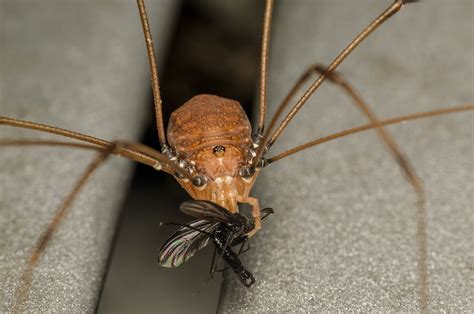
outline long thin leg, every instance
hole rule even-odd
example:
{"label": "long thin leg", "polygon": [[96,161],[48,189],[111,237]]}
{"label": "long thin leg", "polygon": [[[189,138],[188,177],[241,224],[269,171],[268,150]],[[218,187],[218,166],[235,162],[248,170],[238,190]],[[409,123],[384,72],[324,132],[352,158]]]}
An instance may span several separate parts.
{"label": "long thin leg", "polygon": [[[72,142],[51,140],[31,139],[0,139],[0,146],[31,146],[64,147],[73,148],[94,150],[98,151],[102,151],[107,148],[103,146],[99,146],[80,143],[76,143]],[[136,143],[127,143],[123,142],[122,149],[128,149],[129,151],[132,146],[136,145],[136,153],[140,148],[143,153],[147,152],[148,156],[153,156],[156,158],[159,153],[155,151],[154,152],[144,145]],[[155,169],[160,170],[161,165],[160,160],[156,160],[148,162],[146,159],[147,162],[141,162],[155,168]],[[128,157],[121,153],[120,149],[118,149],[112,154],[121,155],[124,157]],[[140,160],[129,158],[133,160],[140,162],[142,161]],[[162,156],[158,156],[160,158]]]}
{"label": "long thin leg", "polygon": [[269,47],[272,16],[273,6],[273,0],[266,0],[263,27],[261,50],[260,81],[259,104],[259,113],[258,128],[255,141],[256,139],[257,145],[263,135],[265,126],[266,104],[266,89],[267,75]]}
{"label": "long thin leg", "polygon": [[123,141],[119,141],[120,148],[130,149],[134,151],[142,153],[155,159],[155,161],[152,167],[158,170],[162,170],[169,173],[173,175],[177,174],[187,178],[192,181],[193,177],[191,173],[185,169],[180,167],[176,162],[170,161],[166,155],[157,151],[151,147],[145,145],[140,143],[135,142]]}
{"label": "long thin leg", "polygon": [[[365,28],[333,61],[329,66],[327,70],[329,72],[334,71],[352,51],[385,21],[399,11],[405,2],[402,0],[395,0],[395,2]],[[298,101],[290,111],[270,138],[264,144],[259,147],[255,156],[252,162],[252,167],[254,170],[265,150],[274,144],[274,143],[289,123],[310,97],[319,87],[327,77],[323,74],[313,83]]]}
{"label": "long thin leg", "polygon": [[288,105],[290,101],[302,86],[311,78],[313,74],[322,74],[326,75],[329,80],[334,83],[344,88],[355,101],[355,102],[370,119],[372,118],[366,113],[367,111],[372,112],[369,110],[365,110],[363,101],[359,101],[360,97],[358,97],[353,88],[350,87],[348,83],[344,80],[342,76],[335,72],[327,72],[326,67],[320,64],[313,64],[307,68],[291,88],[290,90],[278,107],[269,124],[266,130],[265,134],[265,138],[268,138],[270,134],[269,134],[275,125],[278,119],[281,115]]}
{"label": "long thin leg", "polygon": [[333,140],[357,133],[389,125],[405,122],[452,113],[455,113],[474,110],[474,104],[467,104],[467,105],[441,109],[430,111],[401,116],[385,120],[381,120],[378,124],[371,123],[348,129],[319,138],[283,152],[265,160],[265,163],[268,165],[289,156],[306,149]]}
{"label": "long thin leg", "polygon": [[[311,73],[319,73],[327,76],[330,81],[343,88],[353,100],[357,107],[361,110],[371,123],[375,125],[379,124],[379,121],[375,114],[368,105],[350,84],[339,74],[335,72],[328,72],[324,66],[316,64],[312,66],[302,75],[278,109],[272,121],[277,118],[278,113],[283,111],[285,107],[288,103],[287,99],[293,95],[297,91],[298,87],[305,83]],[[386,145],[394,156],[395,159],[403,170],[413,186],[414,187],[419,185],[414,182],[419,181],[415,172],[409,161],[403,154],[392,136],[380,125],[376,129],[381,139]]]}
{"label": "long thin leg", "polygon": [[137,0],[138,9],[145,39],[147,51],[151,74],[151,81],[153,93],[154,100],[157,129],[159,139],[162,151],[164,152],[167,150],[167,146],[165,133],[164,126],[162,110],[162,101],[160,91],[159,79],[156,60],[154,49],[153,42],[146,11],[144,0]]}
{"label": "long thin leg", "polygon": [[286,151],[275,157],[268,159],[269,163],[287,156],[294,153],[330,140],[356,133],[361,131],[375,128],[389,148],[406,175],[407,178],[417,194],[418,198],[417,205],[417,233],[418,255],[419,293],[421,312],[427,312],[429,299],[429,289],[427,260],[428,258],[427,243],[426,220],[425,194],[422,182],[416,174],[413,168],[406,157],[405,158],[392,138],[383,128],[384,125],[392,124],[410,120],[444,114],[452,112],[457,112],[470,110],[474,110],[474,105],[446,109],[400,117],[383,121],[379,121],[366,105],[349,85],[345,85],[346,90],[351,94],[359,105],[366,113],[373,123],[363,126],[336,133],[316,140],[300,146],[292,150]]}
{"label": "long thin leg", "polygon": [[[163,166],[163,170],[173,175],[177,172],[192,181],[192,176],[190,172],[185,169],[181,168],[175,163],[169,160],[167,156],[153,149],[142,144],[129,142],[122,142],[122,145],[118,149],[116,153],[122,156],[153,167],[158,167]],[[64,129],[43,124],[0,116],[0,125],[6,125],[21,128],[35,130],[71,138],[106,148],[111,144],[111,142],[76,132]]]}
{"label": "long thin leg", "polygon": [[[94,137],[80,133],[48,125],[33,122],[5,117],[0,117],[0,125],[6,125],[20,128],[29,129],[52,134],[66,137],[75,139],[81,141],[96,145],[104,148],[108,147],[111,143],[105,140]],[[121,155],[125,157],[133,160],[139,162],[152,166],[156,163],[156,160],[138,152],[133,151],[128,149],[122,149],[120,152]]]}
{"label": "long thin leg", "polygon": [[101,151],[104,149],[99,146],[88,144],[78,143],[63,141],[46,140],[30,139],[0,139],[0,146],[41,146],[56,147],[54,146],[62,147],[75,148],[92,150]]}
{"label": "long thin leg", "polygon": [[113,142],[108,148],[100,153],[88,166],[84,172],[77,181],[73,188],[57,211],[46,229],[38,239],[32,251],[27,259],[26,264],[22,272],[19,283],[15,291],[15,296],[13,308],[13,313],[20,313],[24,311],[24,304],[28,298],[31,286],[33,272],[35,268],[57,230],[67,214],[73,202],[94,171],[117,149],[117,145]]}
{"label": "long thin leg", "polygon": [[209,273],[209,278],[210,280],[213,276],[216,269],[214,268],[215,264],[215,260],[217,251],[218,250],[214,247],[211,263]]}
{"label": "long thin leg", "polygon": [[0,116],[0,125],[7,125],[20,128],[30,129],[62,136],[66,137],[71,138],[103,147],[107,147],[110,143],[110,142],[94,137],[83,134],[65,129],[60,128],[48,125],[37,123],[23,120]]}
{"label": "long thin leg", "polygon": [[[179,173],[186,173],[175,164],[166,159],[163,155],[152,148],[139,143],[124,141],[115,141],[116,144],[120,144],[112,154],[119,155],[126,157],[122,152],[124,150],[132,151],[154,159],[154,161],[150,162],[141,162],[152,167],[157,170],[162,170],[172,175]],[[7,139],[0,139],[0,146],[47,146],[52,147],[56,146],[63,147],[85,149],[101,151],[108,149],[104,147],[72,142],[48,140],[35,140],[23,139],[19,140]],[[137,160],[130,158],[131,159],[139,162],[142,160]],[[189,178],[193,178],[188,174]]]}
{"label": "long thin leg", "polygon": [[[404,172],[407,179],[417,194],[418,198],[417,205],[418,209],[417,214],[417,231],[418,253],[418,268],[420,288],[420,306],[422,311],[426,312],[429,300],[429,278],[427,262],[428,258],[427,239],[427,220],[425,193],[422,181],[418,176],[414,168],[408,158],[404,155],[391,135],[379,124],[379,120],[350,84],[339,75],[333,72],[331,74],[327,74],[332,81],[345,89],[347,93],[351,96],[357,105],[366,115],[373,124],[377,125],[376,129],[379,136],[389,149],[395,159]],[[324,67],[318,67],[317,69],[320,73],[325,71]]]}
{"label": "long thin leg", "polygon": [[[422,182],[416,173],[408,158],[403,154],[393,138],[383,127],[379,125],[379,120],[363,99],[347,81],[340,75],[335,72],[327,72],[325,67],[320,65],[313,65],[305,74],[315,72],[326,75],[331,81],[344,89],[353,100],[356,105],[367,117],[371,123],[377,125],[376,131],[404,172],[408,181],[412,186],[418,196],[417,229],[418,251],[418,263],[420,290],[420,304],[422,309],[427,309],[429,294],[429,289],[427,263],[426,217],[425,196],[424,188]],[[305,82],[300,80],[297,84]]]}
{"label": "long thin leg", "polygon": [[299,78],[294,85],[293,85],[288,93],[278,107],[265,131],[264,138],[267,139],[269,138],[271,130],[273,129],[278,119],[281,115],[288,105],[290,101],[302,86],[311,78],[312,74],[318,73],[314,70],[314,66],[310,66]]}

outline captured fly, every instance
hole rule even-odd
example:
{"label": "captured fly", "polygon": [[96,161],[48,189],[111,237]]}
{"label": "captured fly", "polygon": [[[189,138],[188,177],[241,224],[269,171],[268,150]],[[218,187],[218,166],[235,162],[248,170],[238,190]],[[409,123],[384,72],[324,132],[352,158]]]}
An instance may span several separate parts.
{"label": "captured fly", "polygon": [[[214,263],[216,254],[222,258],[225,262],[235,273],[246,287],[250,287],[255,281],[253,276],[243,265],[238,256],[242,251],[244,245],[248,239],[246,235],[253,227],[253,223],[246,217],[237,213],[231,213],[224,208],[216,204],[209,201],[197,200],[192,200],[181,203],[180,210],[183,212],[199,219],[192,222],[188,225],[181,226],[165,243],[160,250],[159,257],[159,262],[161,266],[168,267],[176,267],[181,265],[194,255],[195,253],[203,248],[212,240],[215,246],[215,250],[211,268],[210,277],[216,270]],[[262,210],[265,216],[274,212],[270,207]],[[232,247],[241,244],[242,245],[238,253],[234,252]]]}

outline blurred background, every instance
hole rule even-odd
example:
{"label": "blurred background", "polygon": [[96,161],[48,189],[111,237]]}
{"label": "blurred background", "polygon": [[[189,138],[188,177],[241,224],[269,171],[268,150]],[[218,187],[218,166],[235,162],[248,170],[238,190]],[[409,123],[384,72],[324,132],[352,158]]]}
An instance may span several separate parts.
{"label": "blurred background", "polygon": [[[190,198],[174,179],[164,173],[153,171],[148,166],[136,165],[134,177],[121,214],[120,223],[115,236],[115,242],[98,308],[98,313],[144,313],[151,312],[174,313],[208,313],[216,311],[222,282],[222,275],[218,274],[207,284],[213,248],[211,244],[185,264],[175,269],[160,268],[157,259],[159,249],[177,227],[171,226],[159,227],[160,222],[187,222],[191,219],[178,211],[179,204]],[[198,94],[209,93],[239,101],[251,120],[258,78],[260,41],[263,10],[263,2],[248,1],[222,1],[194,0],[182,2],[177,10],[166,53],[158,56],[160,64],[160,81],[164,107],[164,119],[166,124],[171,113],[189,99]],[[152,147],[159,148],[154,119],[152,96],[150,92],[149,115],[147,119],[147,130],[143,135],[142,142]],[[153,12],[147,12],[151,21],[155,18]]]}

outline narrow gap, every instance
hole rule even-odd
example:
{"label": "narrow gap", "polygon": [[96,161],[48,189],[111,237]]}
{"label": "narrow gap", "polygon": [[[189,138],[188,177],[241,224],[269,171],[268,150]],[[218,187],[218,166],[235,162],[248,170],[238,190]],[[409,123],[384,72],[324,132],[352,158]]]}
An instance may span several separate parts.
{"label": "narrow gap", "polygon": [[[193,220],[179,212],[178,208],[180,203],[190,198],[174,179],[163,173],[152,171],[149,167],[138,165],[122,212],[120,224],[109,269],[99,305],[98,313],[117,313],[158,311],[168,313],[207,313],[216,311],[221,283],[220,275],[201,289],[208,276],[212,246],[205,249],[179,268],[169,269],[160,267],[157,262],[157,255],[162,244],[173,233],[174,227],[159,227],[160,222],[185,222]],[[167,55],[159,57],[165,60],[160,76],[165,122],[171,113],[186,101],[198,94],[209,93],[239,101],[248,115],[252,120],[252,105],[255,99],[258,76],[260,28],[263,7],[251,0],[239,1],[219,1],[213,4],[208,1],[185,1],[178,16],[168,47]],[[158,149],[158,141],[155,128],[153,108],[150,93],[150,124],[141,142]]]}

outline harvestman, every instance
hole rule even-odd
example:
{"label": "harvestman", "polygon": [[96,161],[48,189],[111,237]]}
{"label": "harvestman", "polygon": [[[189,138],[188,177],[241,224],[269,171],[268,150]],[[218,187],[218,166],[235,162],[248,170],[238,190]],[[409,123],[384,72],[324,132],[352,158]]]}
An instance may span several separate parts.
{"label": "harvestman", "polygon": [[[162,152],[138,143],[119,141],[107,141],[67,130],[31,122],[0,116],[0,124],[46,132],[78,140],[83,143],[49,140],[2,140],[0,144],[14,146],[33,145],[59,146],[100,151],[97,156],[84,171],[35,245],[27,260],[16,290],[14,311],[21,311],[30,291],[34,269],[78,194],[91,175],[111,154],[119,155],[173,175],[178,182],[193,198],[211,201],[223,206],[232,213],[238,212],[238,203],[246,203],[251,205],[255,228],[246,235],[251,238],[261,227],[258,199],[248,196],[261,169],[272,163],[310,147],[338,138],[366,130],[375,129],[404,172],[409,182],[418,196],[417,234],[418,246],[418,267],[421,311],[426,311],[429,297],[427,263],[425,195],[422,183],[409,162],[384,126],[401,122],[450,113],[474,110],[474,104],[425,112],[380,121],[354,89],[334,70],[367,36],[398,11],[407,1],[397,0],[375,19],[327,66],[313,65],[304,73],[292,88],[267,126],[265,126],[267,67],[273,0],[266,0],[263,30],[261,56],[258,128],[252,138],[248,120],[239,104],[235,101],[211,95],[200,95],[193,98],[173,113],[168,130],[168,141],[165,133],[162,112],[162,105],[154,49],[143,0],[137,0],[141,20],[145,37],[151,72],[158,135]],[[268,158],[267,153],[299,110],[326,79],[339,86],[352,97],[356,106],[365,114],[370,123],[323,137]],[[298,91],[315,74],[319,75],[277,126],[277,121]],[[213,127],[212,132],[207,132],[209,125]],[[197,116],[200,120],[191,119]]]}

